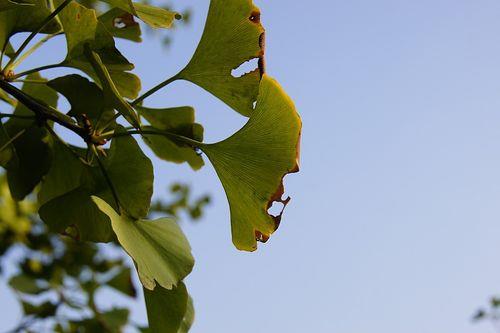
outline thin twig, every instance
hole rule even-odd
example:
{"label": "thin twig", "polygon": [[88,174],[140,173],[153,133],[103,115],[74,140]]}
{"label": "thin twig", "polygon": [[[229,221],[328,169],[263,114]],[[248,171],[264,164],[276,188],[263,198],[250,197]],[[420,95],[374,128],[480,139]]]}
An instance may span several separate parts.
{"label": "thin twig", "polygon": [[61,35],[61,33],[57,33],[49,35],[48,35],[41,39],[16,60],[14,61],[10,67],[11,70],[13,70],[23,61],[32,54],[39,48],[44,44],[51,39],[56,36]]}
{"label": "thin twig", "polygon": [[39,67],[35,68],[16,74],[12,76],[12,80],[15,80],[33,73],[36,73],[44,70],[62,67],[63,65],[60,63],[56,63],[58,64],[52,64]]}
{"label": "thin twig", "polygon": [[187,137],[176,134],[170,132],[154,130],[146,129],[142,129],[140,130],[132,130],[125,132],[119,132],[107,133],[104,135],[99,136],[99,139],[110,139],[120,137],[135,135],[156,135],[163,136],[179,141],[188,145],[195,148],[200,148],[205,145],[204,143],[191,139]]}
{"label": "thin twig", "polygon": [[179,79],[179,74],[178,74],[163,82],[152,88],[132,102],[131,103],[132,107],[140,103],[147,98],[161,89],[165,87],[175,81]]}
{"label": "thin twig", "polygon": [[65,0],[62,4],[57,7],[47,18],[43,20],[39,27],[36,29],[29,35],[6,65],[3,71],[5,72],[9,71],[14,62],[16,61],[19,56],[35,36],[43,30],[55,17],[61,11],[70,3],[74,0]]}
{"label": "thin twig", "polygon": [[26,132],[26,128],[20,131],[14,136],[8,140],[5,144],[0,147],[0,152],[2,152],[9,146],[17,139],[21,136]]}

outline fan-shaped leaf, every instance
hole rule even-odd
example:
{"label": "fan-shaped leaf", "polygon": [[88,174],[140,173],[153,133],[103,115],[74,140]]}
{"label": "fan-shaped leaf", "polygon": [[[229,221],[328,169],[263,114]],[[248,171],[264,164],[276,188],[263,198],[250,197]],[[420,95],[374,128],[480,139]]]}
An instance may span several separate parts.
{"label": "fan-shaped leaf", "polygon": [[[257,98],[259,82],[264,71],[264,29],[260,22],[260,10],[249,0],[212,0],[210,6],[205,28],[200,42],[189,64],[178,74],[177,78],[188,80],[202,87],[216,96],[240,113],[249,117],[253,109],[253,104]],[[247,61],[255,58],[259,58],[259,68],[240,77],[233,77],[232,71]]]}
{"label": "fan-shaped leaf", "polygon": [[[199,124],[195,123],[194,109],[190,107],[182,107],[163,109],[154,109],[143,107],[135,106],[141,116],[145,118],[154,128],[187,137],[199,141],[203,141],[203,127]],[[187,162],[194,170],[198,170],[204,165],[203,158],[190,146],[181,143],[177,143],[165,136],[153,135],[144,135],[146,143],[158,157],[164,160],[179,163]],[[150,128],[146,125],[143,130],[147,130]]]}
{"label": "fan-shaped leaf", "polygon": [[298,171],[299,142],[301,127],[301,122],[293,103],[276,81],[265,75],[261,83],[256,109],[247,123],[242,129],[229,138],[219,143],[200,146],[213,164],[224,187],[230,205],[233,242],[238,249],[252,251],[256,249],[256,239],[260,241],[266,241],[277,228],[282,216],[272,216],[268,214],[268,210],[275,200],[286,204],[287,200],[282,200],[283,188],[282,178],[288,173]]}
{"label": "fan-shaped leaf", "polygon": [[126,11],[118,8],[114,8],[98,17],[99,21],[103,23],[106,28],[113,36],[129,40],[136,42],[142,42],[141,33],[141,29],[139,24],[134,20],[134,16]]}
{"label": "fan-shaped leaf", "polygon": [[87,43],[91,49],[98,54],[103,63],[106,67],[115,84],[117,89],[123,97],[135,98],[140,90],[140,81],[134,74],[127,72],[135,67],[116,49],[113,37],[108,31],[102,22],[97,19],[95,10],[87,8],[75,2],[73,2],[68,5],[58,14],[65,33],[67,41],[68,53],[62,65],[79,69],[95,79],[98,78],[87,58],[84,53],[84,47]]}
{"label": "fan-shaped leaf", "polygon": [[154,290],[157,284],[167,289],[171,289],[181,281],[191,272],[194,262],[189,244],[180,228],[174,220],[166,218],[152,221],[134,219],[123,214],[119,215],[106,201],[94,196],[93,200],[102,212],[110,218],[113,229],[120,243],[125,250],[133,259],[136,264],[140,279],[145,288],[149,290]]}

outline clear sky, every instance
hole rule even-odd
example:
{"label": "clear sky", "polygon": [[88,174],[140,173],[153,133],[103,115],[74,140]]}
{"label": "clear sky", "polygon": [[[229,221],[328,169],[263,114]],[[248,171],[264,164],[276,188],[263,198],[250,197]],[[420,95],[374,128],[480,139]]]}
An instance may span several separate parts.
{"label": "clear sky", "polygon": [[[278,79],[293,98],[304,121],[301,172],[286,179],[287,193],[293,197],[278,232],[254,254],[240,253],[231,245],[228,208],[223,191],[210,164],[197,174],[185,168],[156,161],[156,196],[164,196],[167,183],[179,180],[192,184],[198,194],[209,192],[215,199],[202,222],[194,225],[183,223],[198,263],[187,281],[198,311],[192,333],[369,333],[493,333],[489,324],[472,324],[469,317],[492,295],[500,291],[500,2],[496,0],[378,0],[349,0],[271,1],[257,0],[267,32],[268,73]],[[120,46],[136,65],[146,89],[175,73],[188,61],[200,38],[209,0],[183,0],[195,12],[190,26],[177,31],[172,49],[164,50],[150,37],[142,47],[120,41]],[[200,122],[205,124],[208,142],[224,138],[241,127],[245,120],[206,92],[181,81],[147,101],[148,106],[194,105]],[[11,327],[20,314],[4,285],[0,289],[0,321]],[[32,64],[61,59],[65,55],[42,51]],[[142,322],[146,316],[142,304],[134,305],[134,318]],[[116,304],[124,301],[116,297],[109,298]]]}

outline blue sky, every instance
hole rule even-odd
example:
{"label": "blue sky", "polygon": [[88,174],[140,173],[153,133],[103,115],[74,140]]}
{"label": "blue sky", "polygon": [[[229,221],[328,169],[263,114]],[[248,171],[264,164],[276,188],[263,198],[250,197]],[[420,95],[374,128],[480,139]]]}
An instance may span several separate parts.
{"label": "blue sky", "polygon": [[[156,196],[163,196],[168,182],[180,180],[192,184],[198,193],[212,193],[214,200],[203,221],[195,225],[183,224],[198,263],[188,282],[198,313],[192,332],[249,333],[263,332],[370,333],[483,333],[494,332],[488,324],[471,324],[470,318],[475,309],[500,290],[500,24],[500,1],[435,0],[257,1],[267,33],[267,61],[269,74],[278,79],[295,101],[304,122],[301,173],[286,178],[287,193],[293,197],[279,230],[258,252],[250,254],[236,251],[230,241],[229,214],[223,191],[210,164],[200,172],[156,161]],[[209,1],[184,0],[185,5],[194,9],[192,25],[177,31],[172,49],[166,51],[151,38],[141,47],[121,41],[120,48],[136,63],[146,89],[175,73],[190,59],[201,33]],[[200,122],[206,125],[207,141],[217,141],[236,131],[246,121],[211,95],[187,83],[181,82],[147,100],[149,106],[194,105]],[[8,328],[20,314],[9,292],[1,286],[0,320]],[[65,55],[42,51],[27,67]],[[133,317],[140,322],[146,317],[142,304],[135,304]],[[124,302],[113,295],[113,303]]]}

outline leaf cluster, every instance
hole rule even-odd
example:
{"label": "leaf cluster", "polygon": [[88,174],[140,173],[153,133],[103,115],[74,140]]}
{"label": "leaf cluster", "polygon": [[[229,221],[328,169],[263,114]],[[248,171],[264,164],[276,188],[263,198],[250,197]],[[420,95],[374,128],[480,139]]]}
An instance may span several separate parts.
{"label": "leaf cluster", "polygon": [[[198,46],[185,68],[141,95],[141,79],[133,72],[134,66],[116,46],[115,38],[125,38],[139,43],[141,24],[157,29],[169,29],[182,15],[167,9],[129,0],[102,0],[108,10],[101,15],[90,5],[73,0],[0,0],[0,96],[8,110],[0,116],[8,120],[0,123],[0,165],[6,170],[7,184],[13,201],[21,201],[36,192],[37,213],[50,232],[64,234],[78,241],[116,242],[132,257],[144,288],[150,328],[154,332],[177,332],[188,317],[192,317],[191,304],[183,281],[192,270],[194,262],[188,241],[172,216],[152,220],[148,218],[153,190],[153,165],[136,138],[140,139],[162,160],[174,163],[187,163],[194,171],[204,167],[203,153],[211,162],[225,190],[230,208],[232,239],[236,248],[247,251],[257,250],[257,242],[266,242],[279,227],[283,212],[273,216],[268,210],[277,202],[286,207],[290,198],[284,198],[283,178],[289,173],[297,172],[301,123],[293,103],[278,83],[265,72],[265,33],[259,9],[249,0],[211,0],[204,31]],[[189,81],[214,95],[248,120],[242,128],[228,138],[216,143],[204,143],[202,125],[196,122],[194,108],[187,106],[166,105],[162,108],[151,108],[144,104],[148,97],[178,80]],[[21,72],[16,71],[19,64],[50,38],[66,39],[67,54],[61,62]],[[68,68],[74,70],[73,74],[47,79],[41,76],[40,71],[55,68]],[[235,70],[251,59],[257,59],[258,67],[242,76],[234,76]],[[11,37],[20,32],[29,32],[28,37],[15,50],[10,43]],[[71,145],[65,139],[67,131],[81,137],[81,145]],[[58,96],[64,96],[72,106],[69,110],[58,110]],[[189,213],[196,217],[207,200],[201,200]],[[186,203],[179,201],[176,208],[160,209],[170,216]],[[45,35],[35,43],[37,35]],[[168,316],[161,315],[168,308]]]}

